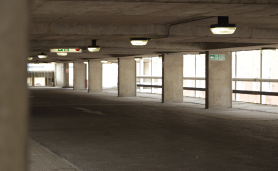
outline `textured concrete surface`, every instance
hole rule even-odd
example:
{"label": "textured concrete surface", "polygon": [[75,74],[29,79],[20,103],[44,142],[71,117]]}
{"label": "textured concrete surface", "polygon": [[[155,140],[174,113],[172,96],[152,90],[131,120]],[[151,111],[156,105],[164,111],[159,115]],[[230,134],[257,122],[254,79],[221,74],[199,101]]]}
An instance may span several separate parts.
{"label": "textured concrete surface", "polygon": [[28,16],[28,0],[12,0],[8,1],[0,1],[0,19],[1,23],[0,30],[0,101],[0,171],[26,171],[26,162],[25,164],[27,141],[27,120],[29,105],[27,87],[26,83],[27,73],[28,42],[28,27],[29,23]]}
{"label": "textured concrete surface", "polygon": [[75,166],[65,159],[58,156],[41,145],[37,142],[33,141],[35,140],[30,139],[29,142],[29,152],[28,150],[29,156],[28,161],[29,167],[29,171],[54,171],[52,170],[59,171],[82,171]]}
{"label": "textured concrete surface", "polygon": [[121,97],[129,97],[136,96],[136,63],[134,59],[135,58],[119,58],[118,61],[118,96]]}
{"label": "textured concrete surface", "polygon": [[[85,49],[82,54],[71,54],[66,57],[60,57],[55,54],[49,54],[48,59],[37,59],[41,61],[78,60],[94,58],[107,58],[148,55],[161,54],[171,52],[182,52],[186,53],[225,48],[225,51],[248,49],[259,49],[265,44],[278,48],[277,20],[277,14],[278,3],[274,0],[233,0],[173,0],[169,1],[165,0],[105,0],[101,1],[97,0],[88,1],[74,0],[67,1],[55,0],[32,0],[30,7],[32,22],[30,29],[30,55],[36,56],[38,52],[44,51],[48,53],[50,48],[75,48],[77,47]],[[230,23],[238,25],[235,33],[231,35],[213,35],[210,30],[210,24],[217,24],[217,16],[229,16]],[[154,38],[147,46],[135,47],[130,44],[129,39],[136,37]],[[85,48],[91,44],[91,39],[98,39],[98,46],[101,46],[101,51],[97,53],[89,53]],[[173,25],[169,31],[168,26],[179,22],[186,22],[180,25]],[[207,18],[202,20],[197,20],[201,18]]]}
{"label": "textured concrete surface", "polygon": [[223,54],[225,55],[225,59],[224,61],[216,60],[209,60],[208,65],[208,74],[209,72],[208,81],[208,107],[214,107],[231,108],[232,106],[232,54],[231,52],[211,51],[210,50],[209,55],[218,54]]}
{"label": "textured concrete surface", "polygon": [[278,147],[278,114],[236,109],[204,109],[204,104],[190,103],[170,103],[162,104],[160,99],[136,97],[117,97],[117,94],[107,93],[97,93],[89,94],[85,92],[77,92],[70,90],[64,90],[52,88],[48,89],[31,88],[32,111],[30,132],[31,138],[43,145],[57,155],[67,160],[84,171],[91,171],[95,170],[104,171],[144,170],[148,171],[161,170],[167,171],[172,170],[226,170],[231,171],[238,170],[263,171],[267,170],[272,171],[278,169],[277,157]]}
{"label": "textured concrete surface", "polygon": [[183,55],[170,55],[164,54],[163,57],[162,78],[163,84],[162,93],[162,100],[164,103],[169,102],[182,102],[183,100]]}

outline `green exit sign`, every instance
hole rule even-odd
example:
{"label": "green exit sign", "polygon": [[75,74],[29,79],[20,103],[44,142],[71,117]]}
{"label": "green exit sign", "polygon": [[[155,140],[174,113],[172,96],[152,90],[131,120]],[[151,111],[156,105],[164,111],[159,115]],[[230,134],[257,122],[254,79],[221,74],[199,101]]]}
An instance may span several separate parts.
{"label": "green exit sign", "polygon": [[221,61],[225,61],[225,54],[210,54],[210,60]]}

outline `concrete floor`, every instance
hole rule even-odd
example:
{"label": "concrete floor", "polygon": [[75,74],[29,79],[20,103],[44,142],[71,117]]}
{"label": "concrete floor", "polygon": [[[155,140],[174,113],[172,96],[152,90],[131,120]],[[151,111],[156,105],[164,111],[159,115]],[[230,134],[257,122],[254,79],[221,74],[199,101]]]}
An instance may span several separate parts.
{"label": "concrete floor", "polygon": [[[278,114],[236,108],[230,109],[204,109],[204,105],[192,102],[175,104],[171,103],[162,104],[158,98],[135,97],[118,97],[113,93],[99,93],[89,94],[85,92],[76,92],[72,90],[49,88],[31,88],[30,95],[31,107],[30,135],[32,140],[40,144],[41,148],[48,149],[50,153],[70,164],[75,169],[86,171],[146,171],[163,170],[168,171],[172,170],[179,171],[206,170],[204,171],[225,170],[231,171],[240,170],[260,171],[265,170],[278,170]],[[53,170],[51,164],[49,162],[49,170]],[[62,168],[55,169],[67,171]],[[32,156],[33,161],[31,165],[35,164]]]}

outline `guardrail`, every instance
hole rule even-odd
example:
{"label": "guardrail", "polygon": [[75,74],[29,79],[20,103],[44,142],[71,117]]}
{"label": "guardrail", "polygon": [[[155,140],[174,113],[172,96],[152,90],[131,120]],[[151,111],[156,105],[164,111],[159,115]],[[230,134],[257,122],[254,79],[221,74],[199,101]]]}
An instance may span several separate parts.
{"label": "guardrail", "polygon": [[[273,92],[257,91],[239,90],[234,90],[231,92],[235,93],[244,94],[261,95],[278,96],[278,92]],[[232,81],[241,81],[258,82],[278,82],[278,79],[272,79],[248,78],[233,78]],[[183,90],[189,90],[202,91],[206,91],[206,88],[185,87],[184,87],[183,86]],[[162,79],[162,77],[160,76],[137,76],[137,78],[152,79]],[[147,87],[162,88],[162,85],[151,85],[141,84],[137,84],[138,87]],[[184,80],[205,80],[205,77],[183,77]]]}

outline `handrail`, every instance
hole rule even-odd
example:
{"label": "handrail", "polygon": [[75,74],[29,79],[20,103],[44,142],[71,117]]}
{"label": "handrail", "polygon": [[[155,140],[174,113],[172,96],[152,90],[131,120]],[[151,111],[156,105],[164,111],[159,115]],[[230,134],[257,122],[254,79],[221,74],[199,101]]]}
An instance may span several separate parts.
{"label": "handrail", "polygon": [[[256,91],[240,90],[234,90],[231,92],[235,93],[244,94],[262,95],[277,96],[278,96],[278,92],[270,92],[260,91]],[[206,88],[202,88],[188,87],[183,87],[183,90],[191,90],[202,91],[206,91]],[[137,84],[138,87],[149,87],[162,88],[162,85],[151,85]]]}
{"label": "handrail", "polygon": [[[278,82],[278,79],[274,79],[258,78],[233,78],[232,81],[245,81],[260,82]],[[137,76],[137,78],[153,79],[162,79],[162,77],[160,76]],[[205,77],[183,77],[184,80],[205,80]]]}

